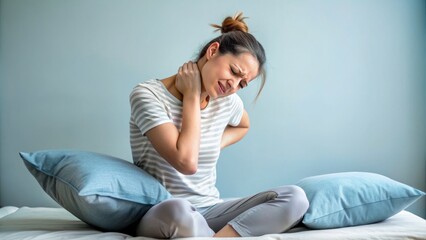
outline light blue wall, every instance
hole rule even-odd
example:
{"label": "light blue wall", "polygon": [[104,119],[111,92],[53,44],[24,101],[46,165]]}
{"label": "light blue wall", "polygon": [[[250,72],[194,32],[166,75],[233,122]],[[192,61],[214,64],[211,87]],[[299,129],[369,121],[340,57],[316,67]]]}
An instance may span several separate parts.
{"label": "light blue wall", "polygon": [[[247,21],[253,34],[263,43],[267,53],[268,82],[259,100],[252,104],[257,90],[256,86],[240,92],[251,118],[252,129],[244,140],[223,152],[218,167],[218,185],[224,197],[244,196],[282,184],[291,184],[306,176],[343,171],[367,171],[379,173],[426,191],[426,2],[410,0],[298,1],[267,0],[251,1],[201,1],[197,0],[171,1],[40,0],[36,1],[2,0],[0,7],[0,205],[57,206],[43,191],[25,168],[17,152],[56,148],[68,148],[97,151],[131,160],[128,138],[129,105],[128,95],[134,85],[149,78],[163,78],[173,74],[184,61],[193,58],[202,44],[216,36],[208,24],[218,23],[226,16],[240,10],[250,17]],[[422,216],[426,216],[426,199],[422,199],[408,209]]]}

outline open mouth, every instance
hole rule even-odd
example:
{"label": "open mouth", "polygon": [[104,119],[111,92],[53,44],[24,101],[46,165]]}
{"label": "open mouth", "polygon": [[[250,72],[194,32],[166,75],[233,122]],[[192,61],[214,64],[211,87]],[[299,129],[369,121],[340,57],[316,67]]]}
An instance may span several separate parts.
{"label": "open mouth", "polygon": [[225,88],[219,81],[218,86],[219,84],[219,89],[222,95],[223,94],[225,93]]}

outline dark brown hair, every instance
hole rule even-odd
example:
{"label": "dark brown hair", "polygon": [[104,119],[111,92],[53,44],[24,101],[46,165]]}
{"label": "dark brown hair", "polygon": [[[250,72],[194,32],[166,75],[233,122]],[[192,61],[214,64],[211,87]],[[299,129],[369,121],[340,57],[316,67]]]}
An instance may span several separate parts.
{"label": "dark brown hair", "polygon": [[248,27],[244,21],[245,17],[244,18],[241,12],[232,17],[226,17],[221,25],[212,24],[210,25],[216,28],[216,32],[220,30],[222,34],[218,37],[214,38],[203,47],[198,56],[197,61],[205,55],[208,48],[212,43],[217,42],[219,43],[219,53],[222,54],[230,53],[234,55],[238,55],[242,53],[247,52],[251,54],[258,60],[259,66],[258,72],[258,76],[261,76],[261,84],[256,99],[258,98],[265,84],[266,80],[266,73],[264,68],[264,64],[266,61],[266,57],[264,49],[262,45],[257,41],[255,37],[248,32]]}

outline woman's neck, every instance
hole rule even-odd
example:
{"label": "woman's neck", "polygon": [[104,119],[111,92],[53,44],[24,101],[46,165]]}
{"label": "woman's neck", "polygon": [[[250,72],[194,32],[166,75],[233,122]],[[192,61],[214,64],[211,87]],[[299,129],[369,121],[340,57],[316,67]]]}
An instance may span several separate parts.
{"label": "woman's neck", "polygon": [[[183,99],[183,94],[177,89],[175,85],[176,79],[176,74],[174,75],[161,80],[164,85],[169,92],[178,99],[182,101]],[[201,82],[202,86],[201,87],[200,104],[200,108],[203,109],[208,105],[210,98],[204,87],[203,82]],[[205,59],[203,58],[196,63],[201,72],[201,70],[205,63]]]}

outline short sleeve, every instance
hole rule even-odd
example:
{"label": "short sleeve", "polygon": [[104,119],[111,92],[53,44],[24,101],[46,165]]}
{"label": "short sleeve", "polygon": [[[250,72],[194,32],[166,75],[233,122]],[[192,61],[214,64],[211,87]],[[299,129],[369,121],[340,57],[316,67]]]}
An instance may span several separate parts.
{"label": "short sleeve", "polygon": [[231,105],[231,116],[228,124],[232,126],[236,126],[240,124],[241,120],[244,110],[244,106],[242,101],[240,97],[236,94],[232,94],[230,97]]}
{"label": "short sleeve", "polygon": [[134,88],[130,95],[131,115],[131,120],[139,129],[143,135],[149,130],[157,126],[165,123],[172,122],[170,118],[167,113],[166,106],[160,94],[155,92],[155,90],[150,87],[140,84]]}

